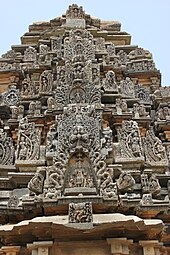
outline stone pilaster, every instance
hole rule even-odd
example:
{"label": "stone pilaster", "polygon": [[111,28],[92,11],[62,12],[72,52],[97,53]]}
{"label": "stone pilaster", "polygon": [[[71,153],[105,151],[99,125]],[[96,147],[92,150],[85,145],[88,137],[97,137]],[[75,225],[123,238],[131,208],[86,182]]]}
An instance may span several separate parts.
{"label": "stone pilaster", "polygon": [[111,247],[111,254],[116,255],[129,255],[129,247],[133,242],[133,240],[129,240],[126,238],[108,238],[107,241],[109,245],[110,243]]}
{"label": "stone pilaster", "polygon": [[49,246],[50,248],[53,244],[53,242],[51,241],[43,241],[41,242],[34,242],[31,244],[27,244],[27,248],[31,250],[32,251],[32,255],[48,255],[49,253]]}
{"label": "stone pilaster", "polygon": [[161,253],[162,247],[162,243],[158,243],[160,242],[157,240],[149,240],[147,241],[139,241],[139,244],[142,246],[143,250],[143,255],[160,255]]}

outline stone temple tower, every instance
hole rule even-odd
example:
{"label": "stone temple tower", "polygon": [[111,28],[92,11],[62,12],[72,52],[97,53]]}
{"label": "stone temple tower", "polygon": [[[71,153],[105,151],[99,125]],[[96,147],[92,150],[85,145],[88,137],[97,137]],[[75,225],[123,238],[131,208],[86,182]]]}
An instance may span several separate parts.
{"label": "stone temple tower", "polygon": [[47,22],[33,23],[21,39],[21,45],[14,46],[0,58],[0,224],[0,255],[80,255],[110,255],[153,255],[170,254],[170,102],[170,87],[161,87],[161,75],[154,62],[150,52],[131,43],[131,35],[121,31],[121,23],[114,21],[103,21],[92,17],[84,11],[82,6],[74,4],[69,6],[65,14]]}

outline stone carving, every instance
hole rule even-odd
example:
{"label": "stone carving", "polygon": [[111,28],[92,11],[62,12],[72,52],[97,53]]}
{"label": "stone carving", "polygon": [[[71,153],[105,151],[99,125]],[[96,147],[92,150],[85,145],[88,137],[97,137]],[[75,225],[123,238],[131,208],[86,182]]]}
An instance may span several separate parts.
{"label": "stone carving", "polygon": [[[56,80],[57,87],[55,91],[55,95],[56,105],[59,107],[64,106],[68,104],[78,104],[82,103],[95,104],[100,104],[101,100],[101,93],[99,88],[100,84],[101,83],[94,85],[92,82],[94,78],[93,71],[94,73],[94,69],[97,70],[95,74],[95,83],[100,82],[99,76],[99,72],[95,63],[94,65],[89,61],[85,61],[83,55],[76,55],[72,62],[67,64],[66,68],[60,67],[57,68],[57,82]],[[54,105],[53,102],[52,105]]]}
{"label": "stone carving", "polygon": [[128,56],[126,52],[122,50],[121,50],[117,53],[117,57],[118,56],[120,61],[122,65],[126,65],[128,60]]}
{"label": "stone carving", "polygon": [[43,192],[44,184],[43,186],[44,182],[44,177],[46,169],[45,167],[37,167],[37,170],[35,174],[29,182],[28,185],[29,190],[37,195],[42,194]]}
{"label": "stone carving", "polygon": [[101,37],[97,38],[95,40],[95,47],[97,52],[101,52],[99,51],[103,52],[106,52],[105,41],[105,39]]}
{"label": "stone carving", "polygon": [[100,86],[100,68],[98,64],[93,64],[92,67],[92,83],[95,85]]}
{"label": "stone carving", "polygon": [[17,208],[19,203],[19,199],[17,195],[14,195],[10,196],[10,197],[8,201],[7,208]]}
{"label": "stone carving", "polygon": [[117,186],[119,191],[120,190],[122,192],[129,192],[133,191],[135,183],[135,181],[133,177],[132,177],[130,173],[122,172],[124,173],[121,173],[117,181]]}
{"label": "stone carving", "polygon": [[[56,109],[57,108],[57,104],[55,99],[52,97],[48,97],[47,102],[47,107],[48,111],[52,111]],[[62,104],[61,105],[62,107]]]}
{"label": "stone carving", "polygon": [[46,144],[47,142],[46,151],[46,156],[54,156],[57,151],[57,146],[58,134],[56,124],[53,124],[50,128],[47,134],[47,140]]}
{"label": "stone carving", "polygon": [[116,111],[117,115],[122,115],[123,113],[127,113],[128,111],[128,109],[127,104],[125,99],[116,98],[116,105],[115,103]]}
{"label": "stone carving", "polygon": [[126,77],[126,79],[121,81],[120,82],[120,87],[119,85],[120,91],[124,96],[125,96],[129,98],[134,98],[135,96],[134,84],[129,77]]}
{"label": "stone carving", "polygon": [[[95,166],[97,169],[96,158],[98,156],[98,152],[95,157],[95,153],[100,149],[99,124],[98,118],[95,112],[94,106],[81,107],[71,106],[64,109],[64,114],[61,120],[59,120],[57,130],[51,130],[48,134],[49,137],[47,138],[49,143],[48,148],[48,153],[55,153],[55,157],[54,159],[53,166],[48,167],[48,171],[46,183],[46,197],[50,197],[53,198],[59,196],[63,192],[65,188],[81,188],[85,187],[88,188],[92,188],[92,186],[97,185],[95,174]],[[54,144],[50,146],[51,139],[53,139]]]}
{"label": "stone carving", "polygon": [[168,106],[164,106],[164,107],[158,109],[157,114],[156,112],[157,120],[170,120],[170,108]]}
{"label": "stone carving", "polygon": [[70,31],[69,37],[66,37],[64,40],[64,58],[67,60],[71,61],[74,57],[76,55],[83,55],[86,61],[89,60],[94,60],[95,58],[95,54],[93,38],[92,34],[89,31],[80,29],[75,29]]}
{"label": "stone carving", "polygon": [[57,57],[63,58],[62,57],[63,54],[62,49],[62,37],[52,37],[51,40],[51,51],[57,53]]}
{"label": "stone carving", "polygon": [[8,136],[6,132],[1,128],[0,129],[0,165],[13,165],[14,163],[14,155],[15,151],[12,138]]}
{"label": "stone carving", "polygon": [[41,132],[39,128],[35,127],[35,123],[29,123],[27,117],[20,119],[19,125],[18,142],[16,154],[16,158],[19,160],[38,160],[40,157],[40,142]]}
{"label": "stone carving", "polygon": [[146,88],[141,84],[137,84],[136,86],[135,84],[135,95],[138,99],[139,98],[142,103],[150,103],[150,94],[148,89]]}
{"label": "stone carving", "polygon": [[111,69],[110,72],[109,70],[106,74],[106,77],[103,81],[103,87],[105,91],[116,92],[118,92],[118,86],[116,81],[115,74]]}
{"label": "stone carving", "polygon": [[136,103],[134,104],[133,105],[133,117],[136,119],[148,117],[148,115],[146,111],[146,109],[144,105],[145,104],[140,104]]}
{"label": "stone carving", "polygon": [[42,93],[48,94],[52,92],[52,90],[53,76],[51,72],[52,71],[47,70],[43,72],[40,76],[40,81],[39,92]]}
{"label": "stone carving", "polygon": [[170,87],[168,87],[164,86],[166,87],[161,87],[160,90],[160,96],[163,97],[170,97]]}
{"label": "stone carving", "polygon": [[144,48],[136,48],[136,49],[130,52],[129,55],[128,54],[130,60],[138,59],[141,58],[139,59],[144,59],[149,58],[147,59],[152,59],[152,54],[147,50],[142,49]]}
{"label": "stone carving", "polygon": [[100,194],[102,195],[104,199],[117,199],[117,187],[116,183],[114,183],[111,181],[107,183],[106,180],[110,179],[111,178],[107,176],[110,176],[106,174],[102,174],[104,175],[102,176],[104,180],[102,186],[101,184],[101,189]]}
{"label": "stone carving", "polygon": [[2,58],[11,59],[15,60],[13,59],[15,59],[17,55],[15,51],[14,50],[11,50],[7,51],[4,55],[3,53]]}
{"label": "stone carving", "polygon": [[35,95],[35,89],[33,81],[31,79],[29,74],[26,74],[26,76],[22,82],[22,86],[21,95],[23,97],[30,97]]}
{"label": "stone carving", "polygon": [[50,51],[50,49],[48,45],[44,44],[40,44],[39,47],[39,54],[44,56],[45,55]]}
{"label": "stone carving", "polygon": [[29,109],[28,112],[29,116],[33,116],[32,117],[36,116],[40,116],[41,114],[41,110],[42,106],[41,105],[41,101],[31,101],[29,105]]}
{"label": "stone carving", "polygon": [[102,121],[104,122],[101,130],[101,153],[105,155],[109,155],[107,154],[112,151],[112,145],[113,147],[112,141],[113,137],[112,139],[112,131],[109,125],[108,121],[104,121],[104,120]]}
{"label": "stone carving", "polygon": [[122,128],[119,128],[118,131],[118,140],[120,148],[120,150],[118,154],[120,154],[119,157],[123,158],[127,158],[131,159],[135,158],[139,158],[143,157],[143,149],[141,139],[137,122],[130,120],[132,121],[123,121],[122,124]]}
{"label": "stone carving", "polygon": [[106,47],[106,49],[108,53],[109,57],[115,57],[115,45],[113,44],[107,44]]}
{"label": "stone carving", "polygon": [[154,62],[151,60],[141,60],[143,61],[133,62],[127,62],[127,71],[130,72],[143,72],[154,71],[156,70]]}
{"label": "stone carving", "polygon": [[79,204],[71,203],[69,205],[69,223],[90,223],[93,221],[92,208],[92,204],[90,202],[86,202],[84,203],[77,203]]}
{"label": "stone carving", "polygon": [[140,202],[140,205],[143,206],[149,206],[153,205],[153,203],[152,194],[148,193],[149,194],[143,194],[142,198]]}
{"label": "stone carving", "polygon": [[156,196],[160,195],[161,189],[161,185],[160,187],[159,181],[156,177],[155,175],[151,175],[151,176],[149,179],[147,174],[142,174],[141,177],[141,181],[142,189],[143,193],[151,193],[152,195],[158,197]]}
{"label": "stone carving", "polygon": [[11,118],[16,120],[19,119],[23,118],[24,116],[24,106],[22,105],[18,105],[20,106],[10,106],[11,114]]}
{"label": "stone carving", "polygon": [[24,52],[24,61],[27,62],[35,62],[37,59],[37,53],[36,49],[32,48],[34,47],[29,46]]}
{"label": "stone carving", "polygon": [[77,4],[73,4],[69,6],[69,8],[66,13],[66,19],[84,19],[85,17],[85,11],[84,13],[83,9],[81,5],[79,8]]}
{"label": "stone carving", "polygon": [[168,165],[168,161],[165,148],[163,145],[161,140],[157,137],[155,135],[152,126],[146,133],[146,138],[143,139],[144,147],[144,149],[146,161],[147,164],[153,166],[157,164],[160,165]]}
{"label": "stone carving", "polygon": [[17,106],[19,104],[20,94],[19,89],[16,88],[16,85],[11,84],[13,85],[9,86],[9,87],[8,91],[3,93],[2,96],[2,100],[3,104],[10,106]]}

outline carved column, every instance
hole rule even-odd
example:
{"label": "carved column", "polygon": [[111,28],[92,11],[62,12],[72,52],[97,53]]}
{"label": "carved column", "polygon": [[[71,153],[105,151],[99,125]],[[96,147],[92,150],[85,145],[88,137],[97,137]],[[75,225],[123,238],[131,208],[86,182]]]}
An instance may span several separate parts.
{"label": "carved column", "polygon": [[32,250],[32,255],[48,255],[49,253],[49,246],[50,248],[53,244],[53,242],[51,241],[43,241],[41,242],[33,242],[33,244],[27,244],[27,248],[31,250]]}
{"label": "carved column", "polygon": [[133,242],[133,240],[127,240],[127,238],[108,238],[107,241],[109,245],[110,243],[111,247],[111,254],[118,255],[129,255],[129,244],[130,246]]}
{"label": "carved column", "polygon": [[149,240],[147,241],[139,241],[139,244],[142,246],[143,250],[143,255],[159,255],[161,254],[161,250],[163,245],[161,242],[160,244],[158,240]]}
{"label": "carved column", "polygon": [[20,249],[20,246],[2,246],[0,252],[1,252],[6,255],[17,255]]}

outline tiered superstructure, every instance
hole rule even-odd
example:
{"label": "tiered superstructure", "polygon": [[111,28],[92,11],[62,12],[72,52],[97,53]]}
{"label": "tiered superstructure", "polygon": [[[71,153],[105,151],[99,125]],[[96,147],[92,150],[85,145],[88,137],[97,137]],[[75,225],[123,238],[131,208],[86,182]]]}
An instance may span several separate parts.
{"label": "tiered superstructure", "polygon": [[[42,254],[44,249],[46,254],[56,253],[67,254],[65,250],[72,246],[78,255],[79,246],[83,246],[86,254],[90,251],[96,254],[142,254],[168,254],[169,224],[170,172],[169,168],[170,160],[170,87],[161,87],[161,73],[156,69],[151,52],[130,43],[132,37],[127,33],[121,31],[121,23],[113,21],[107,22],[92,17],[84,12],[83,8],[73,3],[65,14],[48,22],[38,22],[29,26],[29,31],[22,36],[20,45],[16,45],[0,58],[0,126],[0,221],[3,225],[0,229],[2,240],[1,252],[7,255],[10,249],[15,253]],[[93,240],[94,248],[87,240]],[[62,243],[67,241],[66,246]],[[11,228],[9,224],[14,224]]]}

